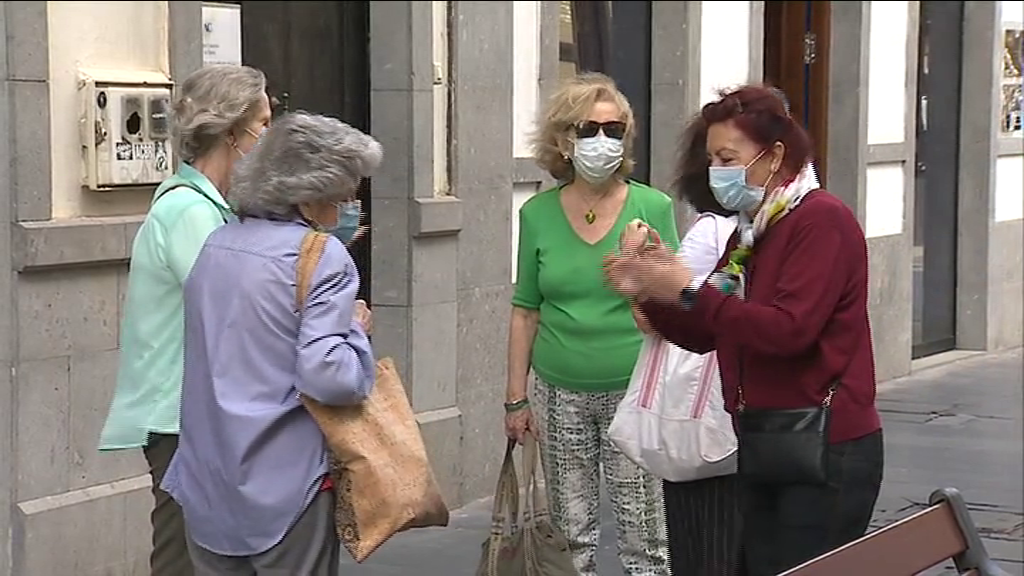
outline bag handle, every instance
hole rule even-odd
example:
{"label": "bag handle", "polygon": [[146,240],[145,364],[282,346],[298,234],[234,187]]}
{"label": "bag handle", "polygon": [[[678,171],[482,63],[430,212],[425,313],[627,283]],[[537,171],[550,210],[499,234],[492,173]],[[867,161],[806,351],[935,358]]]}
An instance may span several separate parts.
{"label": "bag handle", "polygon": [[519,486],[513,456],[516,445],[515,440],[509,439],[507,445],[504,458],[500,472],[494,497],[491,532],[489,539],[486,576],[494,576],[498,574],[498,568],[501,538],[506,532],[506,528],[511,528],[508,532],[514,532],[518,521],[519,509]]}
{"label": "bag handle", "polygon": [[513,532],[518,522],[519,510],[519,485],[513,456],[516,445],[515,440],[509,439],[499,476],[493,502],[491,536],[500,536],[505,534],[507,528],[512,528]]}
{"label": "bag handle", "polygon": [[[729,242],[736,227],[731,219],[722,217],[718,217],[712,216],[715,222],[715,233],[719,259],[723,256],[728,246]],[[723,230],[723,227],[730,227],[727,232]]]}
{"label": "bag handle", "polygon": [[304,308],[306,298],[309,291],[313,276],[325,249],[329,235],[311,230],[304,237],[301,244],[296,269],[296,294],[295,298],[296,310],[300,315]]}
{"label": "bag handle", "polygon": [[545,518],[550,514],[546,498],[538,483],[538,472],[543,475],[543,466],[541,461],[537,442],[532,434],[527,434],[524,443],[524,478],[526,485],[524,497],[526,501],[526,506],[524,512],[524,525],[528,528],[532,527],[537,520]]}
{"label": "bag handle", "polygon": [[[713,350],[706,354],[702,365],[697,392],[690,416],[694,419],[702,419],[710,398],[711,387],[715,383],[714,378],[718,370],[717,351]],[[709,215],[715,223],[715,236],[719,259],[723,256],[726,251],[730,240],[736,228],[732,219],[714,215]]]}
{"label": "bag handle", "polygon": [[[305,303],[312,279],[326,246],[327,235],[310,229],[305,235],[301,243],[296,266],[296,278],[295,305],[296,313],[301,317],[304,311]],[[311,402],[316,402],[301,393],[296,393],[308,409]]]}

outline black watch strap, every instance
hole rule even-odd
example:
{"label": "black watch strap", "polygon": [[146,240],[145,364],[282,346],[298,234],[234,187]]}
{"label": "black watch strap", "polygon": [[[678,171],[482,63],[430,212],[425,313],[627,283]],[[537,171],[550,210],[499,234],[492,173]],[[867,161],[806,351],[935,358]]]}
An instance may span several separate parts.
{"label": "black watch strap", "polygon": [[697,290],[691,287],[685,287],[680,293],[680,303],[685,310],[691,310],[695,305],[698,292]]}

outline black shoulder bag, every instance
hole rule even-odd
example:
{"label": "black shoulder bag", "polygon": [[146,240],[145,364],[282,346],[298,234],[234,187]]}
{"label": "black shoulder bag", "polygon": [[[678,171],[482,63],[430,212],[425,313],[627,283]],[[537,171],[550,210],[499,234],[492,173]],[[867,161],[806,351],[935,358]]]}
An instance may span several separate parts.
{"label": "black shoulder bag", "polygon": [[[743,479],[753,483],[782,485],[787,484],[824,484],[827,479],[831,406],[833,397],[840,385],[840,380],[849,367],[849,363],[844,370],[829,386],[823,400],[818,406],[794,409],[747,409],[743,393],[744,367],[743,356],[741,352],[739,365],[738,402],[736,413],[738,444],[738,472]],[[853,359],[852,353],[849,362]]]}
{"label": "black shoulder bag", "polygon": [[824,484],[827,478],[828,460],[828,444],[831,401],[840,383],[838,379],[830,385],[824,399],[820,405],[808,408],[768,410],[746,409],[742,385],[742,356],[738,391],[738,404],[736,412],[738,435],[738,471],[742,478],[749,482],[763,484]]}

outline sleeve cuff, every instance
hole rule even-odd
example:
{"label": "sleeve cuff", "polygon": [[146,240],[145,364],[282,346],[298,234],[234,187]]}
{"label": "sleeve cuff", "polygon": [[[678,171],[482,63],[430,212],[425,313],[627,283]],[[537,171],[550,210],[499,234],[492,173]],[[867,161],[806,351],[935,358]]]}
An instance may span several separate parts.
{"label": "sleeve cuff", "polygon": [[727,299],[729,297],[710,283],[705,282],[703,285],[697,288],[695,302],[694,310],[699,313],[711,323],[718,310]]}

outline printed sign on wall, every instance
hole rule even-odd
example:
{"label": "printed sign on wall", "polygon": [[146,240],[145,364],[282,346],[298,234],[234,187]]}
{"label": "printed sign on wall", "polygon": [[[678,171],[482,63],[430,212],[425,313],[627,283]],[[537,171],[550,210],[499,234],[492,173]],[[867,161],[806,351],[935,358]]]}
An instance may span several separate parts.
{"label": "printed sign on wall", "polygon": [[220,64],[229,64],[240,65],[242,61],[241,34],[241,8],[239,4],[232,4],[212,2],[204,2],[202,9],[203,31],[203,65]]}

